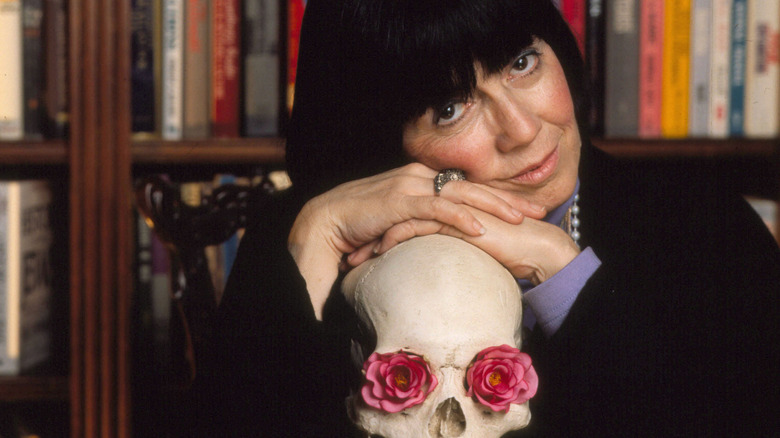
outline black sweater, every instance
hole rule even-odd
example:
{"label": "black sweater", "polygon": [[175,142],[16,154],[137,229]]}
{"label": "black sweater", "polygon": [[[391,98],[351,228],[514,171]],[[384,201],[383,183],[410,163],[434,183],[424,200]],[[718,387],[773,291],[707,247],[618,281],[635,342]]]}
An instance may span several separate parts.
{"label": "black sweater", "polygon": [[[581,292],[564,323],[550,340],[535,331],[522,347],[532,355],[540,380],[539,393],[531,400],[532,424],[516,435],[601,437],[606,436],[772,436],[778,429],[778,387],[775,376],[780,369],[777,296],[780,291],[780,250],[755,213],[738,195],[721,186],[712,169],[666,169],[627,167],[585,144],[580,171],[581,243],[592,248],[603,263]],[[345,412],[344,399],[360,377],[349,359],[349,343],[355,320],[338,292],[332,293],[323,323],[316,322],[304,283],[286,248],[287,232],[302,204],[293,191],[264,202],[243,240],[217,318],[215,334],[195,386],[192,436],[263,436],[340,437],[352,434]]]}

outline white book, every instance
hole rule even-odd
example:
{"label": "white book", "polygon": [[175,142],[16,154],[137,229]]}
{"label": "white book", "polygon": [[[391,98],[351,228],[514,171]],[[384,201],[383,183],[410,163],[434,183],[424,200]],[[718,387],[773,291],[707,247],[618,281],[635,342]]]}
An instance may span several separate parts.
{"label": "white book", "polygon": [[48,361],[52,354],[51,307],[52,285],[51,259],[52,231],[50,220],[52,196],[49,184],[45,181],[31,180],[27,181],[5,181],[0,183],[0,375],[16,375]]}
{"label": "white book", "polygon": [[162,109],[161,113],[162,121],[162,137],[167,140],[180,140],[183,136],[183,109],[184,101],[183,96],[184,78],[183,74],[184,60],[184,0],[164,0],[163,4],[162,57]]}
{"label": "white book", "polygon": [[710,53],[710,85],[709,136],[717,138],[727,137],[730,133],[729,124],[730,102],[731,34],[732,23],[731,16],[733,0],[712,0],[712,41]]}
{"label": "white book", "polygon": [[691,7],[691,19],[690,70],[689,129],[689,135],[693,137],[704,137],[708,135],[709,128],[710,96],[710,59],[712,36],[712,5],[710,0],[693,0]]}
{"label": "white book", "polygon": [[780,95],[780,71],[778,67],[777,36],[780,29],[780,2],[763,0],[749,0],[748,5],[748,13],[746,47],[745,111],[744,132],[746,137],[760,138],[777,137],[780,133],[780,117],[779,113]]}
{"label": "white book", "polygon": [[0,62],[0,140],[20,140],[24,137],[23,114],[23,99],[22,16],[21,0],[0,0],[0,54],[2,54]]}

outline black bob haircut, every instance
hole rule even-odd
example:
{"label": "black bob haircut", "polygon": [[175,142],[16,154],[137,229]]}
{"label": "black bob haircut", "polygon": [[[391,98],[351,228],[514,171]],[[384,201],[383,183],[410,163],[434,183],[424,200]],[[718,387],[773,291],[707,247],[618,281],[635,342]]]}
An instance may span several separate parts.
{"label": "black bob haircut", "polygon": [[555,6],[548,0],[308,0],[301,36],[294,108],[287,138],[287,167],[295,186],[310,197],[341,183],[387,170],[409,162],[402,149],[402,135],[404,124],[425,112],[427,108],[470,96],[477,85],[475,62],[489,73],[497,72],[517,57],[536,37],[545,41],[556,54],[566,75],[582,137],[586,139],[589,104],[584,65],[574,37]]}

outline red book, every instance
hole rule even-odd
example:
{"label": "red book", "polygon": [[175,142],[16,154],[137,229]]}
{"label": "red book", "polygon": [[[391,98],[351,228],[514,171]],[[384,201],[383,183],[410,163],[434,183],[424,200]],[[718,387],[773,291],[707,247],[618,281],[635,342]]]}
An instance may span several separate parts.
{"label": "red book", "polygon": [[289,0],[288,5],[287,52],[287,107],[288,111],[292,110],[298,55],[299,42],[302,20],[306,4],[306,0]]}
{"label": "red book", "polygon": [[639,75],[639,137],[661,137],[662,69],[663,43],[664,0],[640,0]]}
{"label": "red book", "polygon": [[567,22],[576,39],[580,52],[584,57],[585,51],[587,4],[587,0],[561,0],[560,10],[564,18]]}
{"label": "red book", "polygon": [[212,7],[212,96],[211,103],[212,135],[216,137],[238,137],[240,133],[240,85],[241,51],[240,47],[241,31],[240,0],[214,0]]}

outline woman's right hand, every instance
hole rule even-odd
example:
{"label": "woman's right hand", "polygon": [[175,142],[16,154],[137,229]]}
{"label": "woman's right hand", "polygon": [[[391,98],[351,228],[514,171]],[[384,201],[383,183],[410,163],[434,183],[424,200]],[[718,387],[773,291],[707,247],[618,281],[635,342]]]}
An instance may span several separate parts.
{"label": "woman's right hand", "polygon": [[343,256],[349,254],[349,264],[356,265],[371,256],[387,230],[399,226],[410,227],[405,234],[409,236],[431,234],[439,231],[429,225],[435,223],[458,230],[468,236],[478,236],[485,233],[485,227],[468,208],[472,207],[512,224],[520,224],[525,216],[540,218],[546,214],[545,210],[509,193],[478,184],[455,181],[446,184],[459,184],[457,200],[437,195],[433,193],[433,179],[438,172],[416,162],[381,174],[343,184],[307,202],[295,220],[288,239],[288,248],[305,280],[317,318],[321,320],[324,304],[336,279]]}

